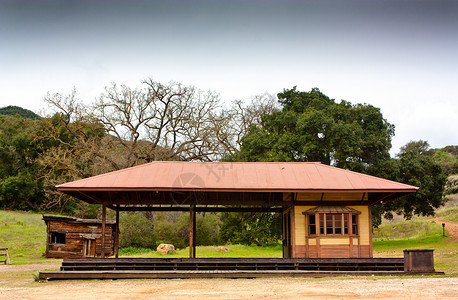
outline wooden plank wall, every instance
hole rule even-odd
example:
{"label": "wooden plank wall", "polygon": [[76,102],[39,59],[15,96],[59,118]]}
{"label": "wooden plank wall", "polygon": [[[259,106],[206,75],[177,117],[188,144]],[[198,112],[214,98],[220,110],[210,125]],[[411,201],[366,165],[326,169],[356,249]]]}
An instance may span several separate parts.
{"label": "wooden plank wall", "polygon": [[[68,222],[62,221],[50,220],[48,223],[47,248],[46,257],[51,258],[83,257],[84,245],[85,236],[95,236],[96,252],[96,257],[101,255],[102,238],[101,240],[102,234],[101,225]],[[105,248],[106,256],[111,256],[114,252],[114,238],[113,229],[114,225],[106,225]],[[64,233],[65,235],[65,244],[51,243],[51,232]]]}

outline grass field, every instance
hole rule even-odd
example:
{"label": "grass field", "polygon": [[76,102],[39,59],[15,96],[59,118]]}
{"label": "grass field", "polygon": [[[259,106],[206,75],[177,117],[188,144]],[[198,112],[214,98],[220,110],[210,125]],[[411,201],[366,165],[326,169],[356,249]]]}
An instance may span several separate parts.
{"label": "grass field", "polygon": [[[261,247],[254,245],[249,246],[247,245],[226,245],[225,247],[230,250],[227,252],[219,251],[217,246],[202,246],[196,247],[196,256],[199,257],[282,257],[282,245],[279,243],[273,245]],[[162,255],[152,249],[125,248],[120,250],[120,256],[139,257],[143,257],[147,258],[154,257],[165,257]],[[177,249],[175,254],[168,254],[166,257],[189,257],[189,247],[184,249]]]}
{"label": "grass field", "polygon": [[[373,236],[373,248],[375,257],[402,257],[404,249],[416,249],[420,248],[427,249],[434,249],[435,268],[439,271],[443,271],[451,275],[458,275],[458,242],[442,234],[442,226],[433,222],[429,221],[429,218],[424,217],[420,218],[416,218],[412,220],[382,225],[378,229],[374,229]],[[444,215],[450,217],[446,220],[457,220],[457,209],[446,209],[437,211],[436,218],[445,219]]]}
{"label": "grass field", "polygon": [[43,255],[46,248],[45,244],[46,238],[46,227],[41,214],[12,211],[6,211],[0,210],[0,248],[7,247],[9,248],[9,255],[12,264],[22,264],[46,262]]}
{"label": "grass field", "polygon": [[[375,257],[403,257],[403,249],[420,248],[435,248],[435,261],[436,269],[451,274],[458,275],[458,242],[442,235],[442,226],[429,221],[425,218],[415,218],[414,220],[382,225],[374,231],[373,248]],[[46,227],[41,214],[24,212],[0,211],[0,247],[8,247],[12,264],[29,264],[36,263],[41,264],[60,260],[52,260],[44,258],[46,235]],[[197,247],[197,257],[282,257],[282,249],[280,244],[275,244],[267,247],[263,247],[240,245],[226,245],[230,252],[219,252],[216,246]],[[120,250],[120,257],[164,257],[152,249],[125,248]],[[440,218],[456,222],[458,211],[456,207],[439,210],[437,214]],[[189,249],[180,249],[174,254],[167,255],[167,257],[188,257]]]}

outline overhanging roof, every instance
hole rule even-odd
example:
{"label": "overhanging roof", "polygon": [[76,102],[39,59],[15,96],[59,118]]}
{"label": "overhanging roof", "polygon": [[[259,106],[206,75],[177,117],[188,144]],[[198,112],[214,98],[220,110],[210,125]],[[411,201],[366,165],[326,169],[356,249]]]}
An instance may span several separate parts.
{"label": "overhanging roof", "polygon": [[361,214],[361,212],[349,207],[343,206],[318,206],[307,210],[302,213],[305,215],[312,215],[316,213],[344,213]]}
{"label": "overhanging roof", "polygon": [[375,177],[314,162],[193,162],[174,162],[157,161],[145,164],[88,178],[58,185],[57,189],[62,192],[105,191],[191,191],[214,192],[345,192],[408,193],[417,191],[417,187]]}

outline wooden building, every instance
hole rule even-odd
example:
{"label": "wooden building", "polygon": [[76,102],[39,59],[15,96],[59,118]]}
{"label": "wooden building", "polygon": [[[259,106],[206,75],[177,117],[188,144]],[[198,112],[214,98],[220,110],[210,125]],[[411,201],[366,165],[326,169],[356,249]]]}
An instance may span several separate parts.
{"label": "wooden building", "polygon": [[[90,219],[79,219],[68,217],[44,216],[43,217],[47,227],[46,258],[65,258],[88,257],[100,257],[102,252],[102,221]],[[114,233],[116,226],[115,221],[106,221],[104,248],[105,255],[109,256],[114,254]]]}
{"label": "wooden building", "polygon": [[[283,258],[372,258],[372,239],[371,206],[384,201],[388,201],[416,191],[416,187],[338,168],[318,163],[281,162],[275,163],[253,162],[227,163],[223,162],[153,162],[146,164],[56,186],[58,190],[90,203],[102,204],[102,231],[106,220],[106,208],[116,210],[116,224],[119,224],[119,213],[123,211],[188,211],[190,215],[190,258],[196,258],[195,246],[196,234],[195,213],[200,212],[222,211],[233,212],[253,211],[260,212],[278,212],[283,214]],[[119,231],[115,229],[115,245],[119,244]],[[105,255],[102,249],[101,257]]]}

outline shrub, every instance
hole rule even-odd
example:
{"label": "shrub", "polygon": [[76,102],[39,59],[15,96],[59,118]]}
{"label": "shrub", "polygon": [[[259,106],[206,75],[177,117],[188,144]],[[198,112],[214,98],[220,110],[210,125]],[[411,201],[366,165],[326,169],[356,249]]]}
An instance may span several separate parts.
{"label": "shrub", "polygon": [[153,248],[157,247],[157,240],[154,234],[153,229],[153,221],[147,218],[143,213],[139,212],[127,212],[120,214],[120,247],[123,248],[130,247]]}
{"label": "shrub", "polygon": [[452,175],[448,177],[444,187],[444,195],[458,194],[458,175]]}
{"label": "shrub", "polygon": [[154,215],[154,232],[158,239],[162,243],[166,243],[173,244],[177,248],[184,248],[188,246],[189,242],[189,213],[175,212],[159,212]]}

